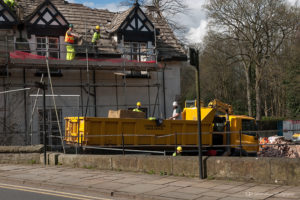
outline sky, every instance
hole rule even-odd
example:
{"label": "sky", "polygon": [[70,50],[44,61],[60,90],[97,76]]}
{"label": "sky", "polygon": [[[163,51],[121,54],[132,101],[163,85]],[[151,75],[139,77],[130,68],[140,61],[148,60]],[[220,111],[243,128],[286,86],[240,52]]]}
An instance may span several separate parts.
{"label": "sky", "polygon": [[[189,9],[189,13],[185,15],[179,15],[175,16],[175,20],[181,23],[186,25],[188,29],[188,31],[186,35],[186,38],[189,43],[201,43],[207,31],[207,24],[208,24],[204,9],[203,8],[204,3],[208,1],[205,0],[184,0]],[[126,7],[121,7],[120,4],[121,0],[68,0],[69,2],[78,3],[84,4],[84,5],[89,7],[103,9],[107,9],[111,11],[121,11],[126,10]],[[287,0],[291,3],[294,3],[298,0]]]}

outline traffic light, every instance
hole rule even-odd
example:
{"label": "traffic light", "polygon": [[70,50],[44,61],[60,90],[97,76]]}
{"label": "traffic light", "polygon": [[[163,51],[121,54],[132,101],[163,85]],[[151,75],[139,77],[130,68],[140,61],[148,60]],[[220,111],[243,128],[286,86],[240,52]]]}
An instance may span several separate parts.
{"label": "traffic light", "polygon": [[197,69],[199,65],[199,51],[193,48],[190,48],[189,51],[190,61],[190,65],[195,66]]}

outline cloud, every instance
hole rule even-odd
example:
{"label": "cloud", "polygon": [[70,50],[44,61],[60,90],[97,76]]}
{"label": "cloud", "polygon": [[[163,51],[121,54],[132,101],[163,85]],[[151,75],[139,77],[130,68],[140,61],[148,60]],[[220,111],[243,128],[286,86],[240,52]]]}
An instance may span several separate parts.
{"label": "cloud", "polygon": [[[208,2],[207,0],[185,0],[185,2],[189,8],[189,12],[185,15],[179,15],[175,17],[176,20],[187,27],[189,31],[187,32],[186,39],[191,43],[201,43],[204,37],[207,32],[208,19],[207,19],[205,11],[203,7],[204,4]],[[289,4],[293,5],[298,4],[296,5],[300,6],[300,0],[286,0]]]}
{"label": "cloud", "polygon": [[207,19],[206,14],[203,8],[203,6],[206,2],[206,0],[185,0],[186,5],[188,6],[188,10],[187,14],[181,14],[176,16],[175,19],[177,21],[184,25],[188,28],[188,32],[187,33],[186,38],[189,43],[201,43],[201,42],[207,31]]}
{"label": "cloud", "polygon": [[207,20],[201,20],[199,26],[195,28],[193,27],[191,27],[187,34],[187,39],[188,39],[190,43],[201,43],[204,37],[207,32],[207,22],[208,24]]}
{"label": "cloud", "polygon": [[97,5],[96,8],[102,9],[106,9],[110,11],[117,12],[124,11],[129,8],[126,6],[120,6],[120,4],[118,3],[111,3],[109,4]]}
{"label": "cloud", "polygon": [[106,9],[113,12],[118,12],[123,11],[129,8],[125,6],[122,6],[118,3],[114,3],[102,4],[91,2],[85,2],[82,4],[88,7],[100,9]]}

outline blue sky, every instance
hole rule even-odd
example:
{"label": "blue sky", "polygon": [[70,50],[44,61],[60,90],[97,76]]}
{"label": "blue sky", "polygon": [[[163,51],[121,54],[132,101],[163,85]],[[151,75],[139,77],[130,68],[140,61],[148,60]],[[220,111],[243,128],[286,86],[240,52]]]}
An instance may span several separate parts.
{"label": "blue sky", "polygon": [[[99,4],[105,4],[114,3],[118,3],[121,1],[119,0],[88,0],[88,2],[94,2],[92,3]],[[87,2],[86,0],[75,0],[75,2],[82,3]]]}

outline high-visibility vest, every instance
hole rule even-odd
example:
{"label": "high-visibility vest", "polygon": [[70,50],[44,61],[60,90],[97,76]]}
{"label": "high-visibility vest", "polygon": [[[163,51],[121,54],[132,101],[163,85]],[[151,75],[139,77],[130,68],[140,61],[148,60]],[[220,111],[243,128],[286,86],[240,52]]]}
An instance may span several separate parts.
{"label": "high-visibility vest", "polygon": [[67,30],[65,37],[65,42],[67,43],[74,44],[74,40],[75,40],[73,35],[68,35],[68,31]]}
{"label": "high-visibility vest", "polygon": [[143,112],[137,108],[136,108],[132,110],[135,112]]}
{"label": "high-visibility vest", "polygon": [[96,32],[93,34],[92,43],[94,43],[100,39],[100,33]]}
{"label": "high-visibility vest", "polygon": [[[260,144],[268,144],[269,142],[268,138],[266,137],[265,137],[260,140]],[[268,147],[265,145],[260,146],[263,148],[264,148]]]}
{"label": "high-visibility vest", "polygon": [[15,0],[4,0],[4,3],[8,5],[10,7],[14,7],[15,3]]}

